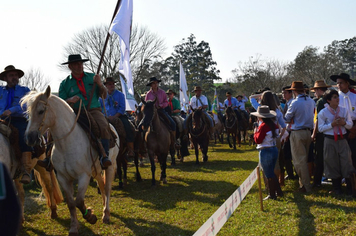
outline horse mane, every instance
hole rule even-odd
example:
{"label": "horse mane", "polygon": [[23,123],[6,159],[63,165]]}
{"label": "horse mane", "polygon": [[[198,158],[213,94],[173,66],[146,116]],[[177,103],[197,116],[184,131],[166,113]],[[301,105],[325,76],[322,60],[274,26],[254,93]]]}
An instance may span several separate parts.
{"label": "horse mane", "polygon": [[[32,114],[32,111],[35,106],[36,108],[38,103],[45,94],[46,93],[42,92],[31,91],[20,100],[20,103],[22,108],[26,108],[26,114],[28,115]],[[69,106],[69,104],[59,97],[55,95],[51,94],[50,95],[48,98],[48,100],[59,102],[61,102],[66,106],[72,111],[74,110]]]}

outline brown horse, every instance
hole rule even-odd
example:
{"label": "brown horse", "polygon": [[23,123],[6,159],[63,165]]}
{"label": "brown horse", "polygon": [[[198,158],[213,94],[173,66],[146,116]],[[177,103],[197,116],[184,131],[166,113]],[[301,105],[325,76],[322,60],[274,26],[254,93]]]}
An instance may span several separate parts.
{"label": "brown horse", "polygon": [[207,120],[208,118],[204,119],[203,116],[205,115],[202,110],[203,109],[195,109],[197,110],[192,109],[191,119],[187,120],[188,125],[188,129],[191,136],[191,139],[194,145],[196,158],[196,164],[199,164],[199,152],[198,145],[199,145],[202,151],[203,157],[203,162],[209,161],[208,160],[208,156],[207,156],[209,141],[210,134],[209,133],[209,125]]}
{"label": "brown horse", "polygon": [[143,107],[142,111],[143,113],[143,120],[142,124],[143,128],[143,131],[146,131],[144,138],[146,144],[149,157],[151,165],[152,179],[152,186],[155,186],[156,182],[155,177],[155,163],[154,159],[155,155],[156,155],[160,164],[161,170],[161,174],[160,179],[163,183],[167,183],[166,177],[167,157],[171,145],[171,141],[169,129],[161,122],[159,117],[158,112],[155,106],[156,99],[153,101],[147,101],[147,102],[142,99]]}
{"label": "brown horse", "polygon": [[238,136],[240,137],[240,141],[242,136],[242,138],[244,143],[246,142],[247,136],[247,131],[249,127],[249,120],[250,119],[246,118],[245,114],[242,110],[238,109],[238,113],[239,112],[242,119],[239,123],[238,130]]}
{"label": "brown horse", "polygon": [[[236,115],[231,106],[226,106],[226,111],[225,127],[227,135],[227,140],[230,148],[236,149],[236,139],[237,139],[239,147],[240,147],[241,141],[241,136],[239,135],[239,131],[238,129],[239,123]],[[232,136],[233,146],[230,142],[230,134]]]}

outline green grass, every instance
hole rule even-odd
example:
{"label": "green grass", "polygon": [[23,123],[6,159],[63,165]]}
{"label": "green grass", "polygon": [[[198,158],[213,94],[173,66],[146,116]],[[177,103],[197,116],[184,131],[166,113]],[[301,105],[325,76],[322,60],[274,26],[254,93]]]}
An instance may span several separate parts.
{"label": "green grass", "polygon": [[[140,169],[144,181],[137,183],[134,179],[134,169],[131,165],[128,172],[129,183],[124,190],[118,190],[118,179],[114,182],[111,201],[111,223],[107,225],[101,223],[102,202],[93,183],[89,187],[85,198],[87,206],[93,208],[99,219],[95,225],[91,225],[84,220],[77,210],[80,224],[79,235],[192,235],[220,206],[238,187],[248,176],[257,165],[258,153],[255,148],[244,145],[233,152],[227,145],[216,144],[209,147],[209,161],[196,166],[194,156],[187,157],[184,163],[179,163],[174,167],[168,166],[167,175],[168,184],[151,187],[151,177],[149,164]],[[259,209],[257,182],[243,201],[220,231],[218,235],[354,235],[356,228],[356,203],[351,197],[343,196],[336,199],[328,194],[331,186],[324,186],[311,194],[305,195],[293,192],[298,188],[296,181],[286,181],[286,185],[283,189],[286,196],[277,201],[264,201],[264,212]],[[67,235],[70,223],[70,218],[67,206],[63,203],[58,206],[59,219],[51,220],[44,200],[38,198],[41,189],[32,184],[26,188],[25,216],[26,220],[19,235]],[[156,179],[159,179],[159,165],[156,165]]]}

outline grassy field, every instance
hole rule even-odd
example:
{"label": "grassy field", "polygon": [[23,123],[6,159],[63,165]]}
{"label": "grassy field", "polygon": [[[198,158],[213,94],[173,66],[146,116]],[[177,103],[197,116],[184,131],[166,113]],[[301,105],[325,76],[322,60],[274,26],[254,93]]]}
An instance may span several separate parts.
{"label": "grassy field", "polygon": [[[140,168],[144,182],[135,183],[134,179],[134,167],[129,167],[129,182],[124,190],[119,190],[117,179],[114,184],[111,201],[111,221],[110,225],[104,225],[100,220],[94,225],[87,223],[78,211],[78,218],[80,222],[79,235],[192,235],[220,206],[240,185],[257,165],[258,159],[258,153],[253,146],[244,145],[233,152],[225,143],[209,146],[209,161],[196,166],[194,156],[187,157],[184,163],[179,163],[174,167],[169,166],[167,173],[168,184],[151,187],[150,165]],[[285,193],[285,197],[277,201],[264,201],[264,212],[260,211],[258,196],[257,182],[218,234],[225,235],[356,235],[356,203],[350,196],[343,196],[335,198],[327,193],[332,186],[326,185],[310,194],[306,195],[294,192],[298,187],[297,182],[289,180],[283,189]],[[59,219],[51,220],[44,200],[38,197],[41,191],[34,183],[26,187],[25,216],[26,220],[19,235],[67,235],[70,222],[69,211],[64,203],[60,204],[58,208]],[[101,219],[102,203],[94,184],[90,184],[86,196],[86,205],[92,208]]]}

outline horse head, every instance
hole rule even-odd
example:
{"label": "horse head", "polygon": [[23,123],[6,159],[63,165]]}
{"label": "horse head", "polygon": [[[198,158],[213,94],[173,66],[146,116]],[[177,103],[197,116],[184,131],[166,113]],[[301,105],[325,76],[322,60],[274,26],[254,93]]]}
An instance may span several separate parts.
{"label": "horse head", "polygon": [[25,96],[21,101],[21,107],[27,107],[27,113],[29,117],[29,120],[25,134],[25,139],[26,143],[30,146],[34,146],[41,143],[41,137],[49,127],[53,124],[54,120],[51,117],[48,107],[48,99],[51,95],[51,90],[49,85],[44,93],[40,93],[32,92]]}
{"label": "horse head", "polygon": [[137,127],[138,125],[142,119],[143,117],[142,109],[143,105],[138,105],[140,106],[135,105],[135,122]]}
{"label": "horse head", "polygon": [[198,108],[198,109],[193,110],[192,115],[192,120],[194,125],[195,123],[195,127],[199,127],[201,126],[202,116],[203,116],[203,112],[202,108]]}
{"label": "horse head", "polygon": [[150,101],[145,101],[142,99],[141,98],[143,105],[142,111],[143,115],[143,123],[142,121],[143,126],[143,130],[146,131],[150,125],[153,120],[156,113],[155,103],[156,103],[157,98],[154,99],[156,100]]}

